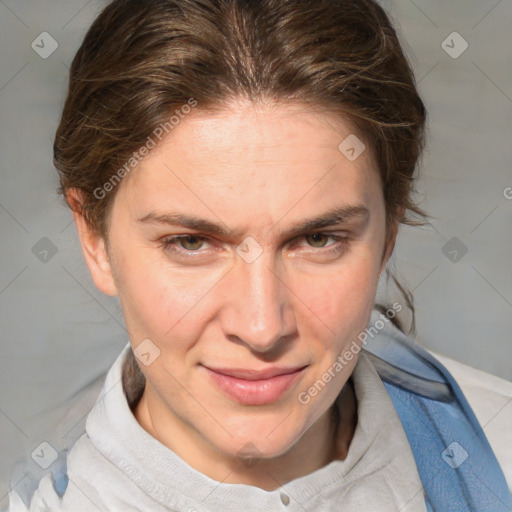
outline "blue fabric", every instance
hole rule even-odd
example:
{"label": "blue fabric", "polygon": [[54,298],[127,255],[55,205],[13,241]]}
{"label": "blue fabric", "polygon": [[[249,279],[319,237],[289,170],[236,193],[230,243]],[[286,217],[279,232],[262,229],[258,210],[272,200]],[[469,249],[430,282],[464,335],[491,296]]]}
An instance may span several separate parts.
{"label": "blue fabric", "polygon": [[67,449],[64,449],[59,452],[57,460],[53,463],[52,468],[52,481],[54,489],[60,498],[63,496],[68,485],[69,480],[67,473],[67,457],[68,453]]}
{"label": "blue fabric", "polygon": [[[428,510],[435,512],[453,511],[498,512],[512,512],[512,498],[503,473],[484,433],[460,388],[446,368],[411,338],[393,327],[389,327],[386,333],[381,333],[366,345],[365,350],[388,364],[390,368],[376,366],[401,420],[412,449],[424,488]],[[427,380],[434,389],[444,385],[448,392],[445,398],[434,397],[417,390],[427,390]],[[403,378],[404,374],[411,375],[408,379]]]}

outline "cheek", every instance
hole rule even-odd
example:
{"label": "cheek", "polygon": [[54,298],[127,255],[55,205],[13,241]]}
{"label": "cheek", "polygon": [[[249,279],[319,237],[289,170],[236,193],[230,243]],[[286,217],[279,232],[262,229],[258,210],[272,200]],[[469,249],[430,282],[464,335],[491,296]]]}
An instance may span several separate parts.
{"label": "cheek", "polygon": [[371,248],[364,250],[360,248],[351,253],[341,265],[335,267],[329,272],[309,278],[293,285],[297,295],[305,306],[305,314],[311,318],[311,312],[319,319],[320,324],[334,332],[339,332],[339,326],[343,326],[343,332],[351,325],[357,326],[366,321],[366,317],[373,306],[379,275],[378,261]]}
{"label": "cheek", "polygon": [[193,338],[193,329],[200,330],[205,317],[201,312],[207,296],[214,295],[214,288],[220,277],[215,272],[201,273],[196,270],[189,272],[185,269],[178,270],[172,269],[164,255],[155,255],[142,250],[139,256],[132,255],[128,258],[124,259],[118,270],[123,277],[119,293],[128,330],[136,344],[139,339],[152,338],[163,347],[169,339],[177,340],[182,337]]}

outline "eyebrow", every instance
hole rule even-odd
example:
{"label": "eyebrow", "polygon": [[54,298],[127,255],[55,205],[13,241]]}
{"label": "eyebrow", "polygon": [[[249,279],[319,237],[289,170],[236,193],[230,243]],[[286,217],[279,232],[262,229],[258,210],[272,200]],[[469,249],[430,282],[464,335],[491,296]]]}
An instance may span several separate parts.
{"label": "eyebrow", "polygon": [[[370,213],[367,207],[362,204],[356,204],[352,205],[346,205],[328,210],[320,215],[302,222],[291,227],[287,232],[287,236],[296,236],[322,228],[360,219],[367,222],[370,217]],[[209,220],[200,218],[196,216],[177,212],[172,212],[161,214],[156,212],[152,212],[137,220],[141,223],[162,224],[178,227],[184,227],[209,234],[220,236],[235,236],[241,234],[225,228],[224,227]]]}

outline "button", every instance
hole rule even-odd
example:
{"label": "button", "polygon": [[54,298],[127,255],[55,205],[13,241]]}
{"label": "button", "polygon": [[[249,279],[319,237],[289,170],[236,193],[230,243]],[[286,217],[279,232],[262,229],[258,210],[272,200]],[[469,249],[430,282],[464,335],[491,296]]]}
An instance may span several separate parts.
{"label": "button", "polygon": [[282,503],[286,506],[290,503],[290,499],[289,496],[283,493],[281,493],[280,496]]}

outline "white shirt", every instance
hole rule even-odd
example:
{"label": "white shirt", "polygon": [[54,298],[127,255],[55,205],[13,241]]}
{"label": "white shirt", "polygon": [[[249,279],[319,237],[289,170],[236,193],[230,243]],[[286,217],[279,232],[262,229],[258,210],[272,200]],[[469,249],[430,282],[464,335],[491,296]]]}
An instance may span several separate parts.
{"label": "white shirt", "polygon": [[159,512],[249,512],[253,511],[314,512],[344,511],[387,512],[426,512],[423,490],[412,452],[397,414],[386,390],[369,360],[361,353],[352,376],[358,407],[358,423],[345,460],[336,460],[310,474],[293,480],[271,492],[250,485],[220,483],[197,471],[142,428],[132,414],[122,387],[121,372],[123,359],[130,348],[128,343],[109,371],[99,398],[87,417],[86,431],[73,446],[68,456],[67,469],[69,484],[61,500],[53,488],[51,473],[42,478],[28,509],[15,491],[10,494],[11,502],[10,512],[60,511],[67,512],[93,511],[126,512],[141,510]]}

